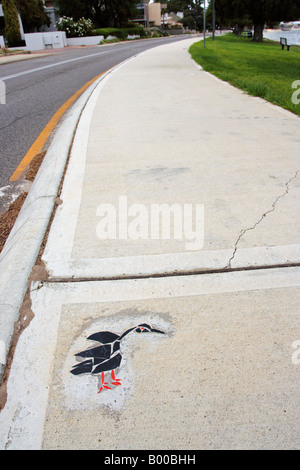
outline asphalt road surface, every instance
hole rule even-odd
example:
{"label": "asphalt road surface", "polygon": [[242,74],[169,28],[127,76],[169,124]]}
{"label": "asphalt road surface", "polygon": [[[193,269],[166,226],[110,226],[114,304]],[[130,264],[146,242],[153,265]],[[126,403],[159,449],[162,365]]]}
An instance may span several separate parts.
{"label": "asphalt road surface", "polygon": [[89,81],[98,75],[128,58],[148,49],[162,44],[185,39],[185,36],[180,37],[176,36],[151,40],[141,40],[111,45],[79,48],[39,58],[8,64],[0,65],[0,80],[5,81],[6,91],[6,104],[0,104],[0,213],[4,211],[9,201],[12,185],[9,180],[21,161],[46,125],[58,109],[77,91]]}

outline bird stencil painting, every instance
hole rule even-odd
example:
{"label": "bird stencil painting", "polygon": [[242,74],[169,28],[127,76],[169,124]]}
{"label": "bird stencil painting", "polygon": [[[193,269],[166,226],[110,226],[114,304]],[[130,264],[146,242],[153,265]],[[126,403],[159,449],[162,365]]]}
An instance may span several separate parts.
{"label": "bird stencil painting", "polygon": [[[164,334],[164,332],[154,328],[145,322],[125,331],[124,333],[120,335],[107,331],[98,332],[91,335],[86,339],[98,342],[101,345],[90,348],[76,354],[74,355],[80,362],[73,366],[70,372],[74,375],[80,375],[84,374],[99,375],[99,389],[98,393],[105,389],[112,389],[111,385],[117,386],[121,386],[121,380],[116,378],[115,370],[120,366],[122,359],[122,354],[120,348],[122,340],[131,332],[140,333],[155,333]],[[105,372],[110,372],[111,381],[109,382],[105,381]]]}

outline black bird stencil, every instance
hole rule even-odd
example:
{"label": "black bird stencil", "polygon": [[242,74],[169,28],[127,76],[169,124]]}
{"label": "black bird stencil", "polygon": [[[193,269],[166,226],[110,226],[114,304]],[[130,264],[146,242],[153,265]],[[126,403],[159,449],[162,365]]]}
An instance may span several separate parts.
{"label": "black bird stencil", "polygon": [[[120,348],[122,340],[131,332],[142,333],[150,333],[148,332],[164,334],[163,331],[154,328],[149,324],[143,323],[125,331],[124,333],[120,335],[107,331],[103,331],[92,334],[87,339],[100,343],[101,345],[83,351],[75,354],[76,359],[81,361],[73,366],[70,372],[74,375],[90,374],[93,375],[101,375],[101,381],[98,393],[99,393],[104,389],[111,389],[111,385],[119,386],[121,383],[120,379],[116,379],[115,371],[120,365],[122,360],[122,356]],[[107,372],[110,371],[112,381],[109,383],[105,381],[105,372]]]}

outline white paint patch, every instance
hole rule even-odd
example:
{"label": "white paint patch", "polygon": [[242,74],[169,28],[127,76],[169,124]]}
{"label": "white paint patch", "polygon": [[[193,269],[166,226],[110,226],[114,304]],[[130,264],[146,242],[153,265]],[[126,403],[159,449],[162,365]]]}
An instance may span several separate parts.
{"label": "white paint patch", "polygon": [[5,187],[1,187],[0,190],[0,197],[3,197],[8,189],[10,187],[8,186],[3,186]]}
{"label": "white paint patch", "polygon": [[7,204],[9,205],[10,204],[14,202],[19,196],[22,192],[28,192],[32,186],[32,182],[26,180],[22,180],[16,184],[9,185],[1,187],[0,190],[0,198],[5,196],[8,200]]}
{"label": "white paint patch", "polygon": [[6,361],[6,346],[4,341],[2,340],[0,340],[0,363],[3,365],[5,365]]}
{"label": "white paint patch", "polygon": [[[79,337],[75,339],[68,353],[63,367],[60,373],[60,383],[63,384],[64,405],[67,409],[76,411],[88,409],[89,410],[93,409],[97,410],[101,407],[107,407],[114,411],[120,411],[134,393],[134,369],[130,358],[133,350],[137,343],[151,343],[153,344],[168,340],[168,334],[171,330],[171,326],[167,322],[155,315],[150,318],[149,315],[133,319],[128,317],[120,319],[107,318],[96,321],[84,331]],[[121,386],[112,386],[112,390],[104,390],[99,394],[99,377],[88,374],[75,376],[70,373],[71,368],[76,362],[75,354],[86,349],[100,345],[83,339],[98,331],[110,331],[117,334],[121,334],[128,329],[142,323],[148,323],[166,333],[165,335],[150,333],[144,334],[129,334],[121,343],[120,349],[122,356],[122,361],[119,369],[116,370],[116,378],[121,380]],[[105,380],[109,379],[110,372],[105,372]]]}

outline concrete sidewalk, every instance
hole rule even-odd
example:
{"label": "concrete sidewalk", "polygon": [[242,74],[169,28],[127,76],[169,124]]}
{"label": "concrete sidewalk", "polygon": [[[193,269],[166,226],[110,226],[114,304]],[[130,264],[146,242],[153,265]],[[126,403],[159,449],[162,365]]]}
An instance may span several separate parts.
{"label": "concrete sidewalk", "polygon": [[[40,274],[31,284],[29,315],[34,314],[31,322],[19,338],[7,386],[7,402],[0,416],[0,448],[8,449],[299,449],[299,375],[298,352],[300,336],[299,319],[299,169],[299,118],[262,100],[251,97],[206,73],[191,60],[188,50],[195,38],[152,49],[122,64],[99,81],[82,112],[75,134],[62,190],[40,262]],[[108,330],[121,338],[122,361],[112,376],[108,367],[102,384],[102,375],[74,375],[70,373],[76,361],[74,355],[98,343],[88,340],[89,336]],[[169,236],[162,240],[161,231],[151,238],[150,229],[157,221],[151,213],[155,204],[175,207],[184,218],[169,226]],[[115,233],[115,237],[104,241],[100,227]],[[161,332],[140,333],[146,324]],[[106,222],[102,223],[105,210],[112,210]],[[177,234],[180,222],[183,229],[182,238]]]}

